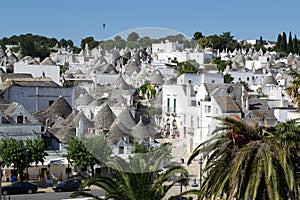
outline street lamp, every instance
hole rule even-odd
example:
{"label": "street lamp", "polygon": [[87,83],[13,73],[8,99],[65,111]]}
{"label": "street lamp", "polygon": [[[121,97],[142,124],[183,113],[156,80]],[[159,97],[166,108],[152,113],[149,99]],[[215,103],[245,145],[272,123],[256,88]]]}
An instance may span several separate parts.
{"label": "street lamp", "polygon": [[28,159],[29,149],[26,149],[26,181],[28,181],[28,166],[29,168],[28,163]]}
{"label": "street lamp", "polygon": [[[183,187],[182,183],[182,179],[180,182],[180,195],[182,192],[182,185]],[[182,158],[180,158],[180,162],[182,166],[184,163],[184,159]],[[182,172],[180,175],[181,179],[182,177]],[[180,200],[182,199],[182,196],[180,196]]]}
{"label": "street lamp", "polygon": [[198,187],[199,186],[196,181],[196,177],[194,180],[194,183],[190,186],[194,187]]}

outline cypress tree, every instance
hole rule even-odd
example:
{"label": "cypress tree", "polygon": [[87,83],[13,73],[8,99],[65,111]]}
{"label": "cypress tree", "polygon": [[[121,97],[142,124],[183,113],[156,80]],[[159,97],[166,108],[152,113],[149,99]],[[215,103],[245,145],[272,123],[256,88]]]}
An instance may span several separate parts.
{"label": "cypress tree", "polygon": [[298,40],[296,34],[294,35],[293,44],[293,49],[295,54],[298,54],[299,52],[298,44]]}
{"label": "cypress tree", "polygon": [[282,41],[282,35],[280,34],[278,34],[276,45],[275,47],[277,51],[281,52],[282,51],[281,47]]}
{"label": "cypress tree", "polygon": [[261,35],[260,38],[259,45],[261,49],[263,46],[263,40]]}
{"label": "cypress tree", "polygon": [[285,52],[286,54],[287,50],[287,44],[286,33],[284,32],[282,33],[282,37],[281,48],[282,52]]}
{"label": "cypress tree", "polygon": [[290,53],[294,53],[293,48],[293,44],[291,31],[290,30],[289,36],[287,50],[288,55]]}

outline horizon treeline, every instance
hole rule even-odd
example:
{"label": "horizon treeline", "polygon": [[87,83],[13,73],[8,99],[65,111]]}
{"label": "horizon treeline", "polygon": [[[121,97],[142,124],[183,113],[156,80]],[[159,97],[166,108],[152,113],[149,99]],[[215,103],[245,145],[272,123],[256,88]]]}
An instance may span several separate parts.
{"label": "horizon treeline", "polygon": [[38,57],[42,60],[50,55],[51,52],[55,50],[52,48],[57,45],[62,48],[67,48],[67,47],[75,53],[79,53],[88,44],[89,49],[92,49],[99,45],[103,48],[109,50],[116,48],[121,49],[126,47],[130,49],[146,48],[150,47],[154,43],[159,43],[167,40],[171,42],[176,42],[184,44],[185,48],[193,48],[197,45],[203,48],[211,47],[211,48],[215,49],[231,51],[242,48],[248,50],[251,48],[258,50],[262,49],[264,52],[269,51],[278,51],[284,57],[290,53],[297,54],[300,52],[300,40],[298,40],[296,34],[292,35],[290,30],[288,38],[285,32],[278,34],[276,45],[272,48],[267,49],[263,46],[265,42],[261,36],[258,43],[254,45],[249,44],[235,40],[231,33],[232,32],[224,32],[220,35],[214,34],[215,35],[204,36],[201,32],[197,31],[194,34],[192,39],[187,39],[183,34],[171,35],[157,39],[151,38],[147,36],[140,37],[138,33],[132,31],[125,39],[118,35],[111,39],[100,41],[96,41],[92,35],[81,40],[80,47],[75,46],[73,40],[62,38],[58,40],[57,38],[49,38],[44,36],[34,35],[30,33],[26,34],[16,35],[9,37],[3,37],[0,41],[0,45],[3,50],[5,50],[7,45],[14,45],[12,49],[15,52],[21,52],[25,56]]}

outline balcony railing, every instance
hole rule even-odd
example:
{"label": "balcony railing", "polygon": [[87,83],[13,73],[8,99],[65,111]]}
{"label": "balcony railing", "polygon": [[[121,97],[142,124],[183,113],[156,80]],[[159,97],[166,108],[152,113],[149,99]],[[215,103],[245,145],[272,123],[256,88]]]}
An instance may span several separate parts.
{"label": "balcony railing", "polygon": [[176,113],[177,111],[176,112],[176,107],[169,107],[165,106],[164,109],[165,112],[170,113]]}

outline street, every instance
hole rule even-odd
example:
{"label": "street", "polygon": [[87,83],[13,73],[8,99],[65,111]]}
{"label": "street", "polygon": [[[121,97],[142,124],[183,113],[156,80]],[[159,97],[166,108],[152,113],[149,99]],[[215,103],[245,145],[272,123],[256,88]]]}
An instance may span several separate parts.
{"label": "street", "polygon": [[[13,195],[9,195],[11,200],[50,200],[61,200],[70,199],[69,196],[73,193],[71,192],[61,192],[45,191],[41,191],[34,194]],[[92,190],[90,191],[86,191],[88,192],[98,196],[104,196],[104,191],[102,190]],[[78,197],[78,199],[82,199],[84,197]],[[6,196],[6,200],[8,200],[9,198],[7,197]]]}

